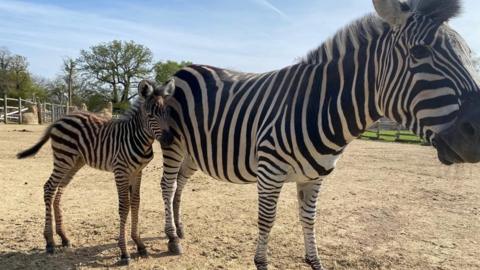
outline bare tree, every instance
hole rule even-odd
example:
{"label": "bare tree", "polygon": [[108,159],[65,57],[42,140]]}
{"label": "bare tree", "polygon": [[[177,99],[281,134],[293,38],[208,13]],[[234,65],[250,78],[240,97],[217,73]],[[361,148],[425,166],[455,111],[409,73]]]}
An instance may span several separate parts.
{"label": "bare tree", "polygon": [[63,59],[63,64],[64,80],[66,84],[67,92],[67,111],[70,111],[70,107],[72,106],[73,91],[74,85],[75,76],[77,71],[77,65],[78,61],[75,59],[68,57]]}

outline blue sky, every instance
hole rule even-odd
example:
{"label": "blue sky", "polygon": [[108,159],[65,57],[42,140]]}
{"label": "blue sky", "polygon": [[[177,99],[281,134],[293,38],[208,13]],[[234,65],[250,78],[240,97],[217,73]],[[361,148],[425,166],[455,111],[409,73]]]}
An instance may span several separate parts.
{"label": "blue sky", "polygon": [[[114,39],[133,40],[149,47],[153,52],[156,60],[187,60],[197,63],[214,65],[244,71],[259,72],[277,69],[293,63],[295,58],[305,54],[347,23],[374,10],[370,0],[214,0],[183,0],[99,1],[91,0],[75,1],[53,0],[24,1],[0,0],[0,46],[4,46],[14,53],[27,56],[31,70],[34,74],[52,78],[59,73],[62,59],[67,56],[74,57],[78,56],[80,49],[85,49],[100,42],[106,42]],[[462,16],[452,21],[453,27],[462,34],[474,51],[480,52],[480,0],[464,0],[464,11]]]}

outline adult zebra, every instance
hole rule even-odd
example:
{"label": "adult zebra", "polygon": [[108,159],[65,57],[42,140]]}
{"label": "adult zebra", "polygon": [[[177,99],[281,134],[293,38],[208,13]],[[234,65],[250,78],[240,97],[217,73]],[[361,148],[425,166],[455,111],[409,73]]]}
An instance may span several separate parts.
{"label": "adult zebra", "polygon": [[64,190],[78,170],[86,164],[94,168],[114,173],[119,199],[120,230],[118,244],[121,250],[121,263],[126,264],[129,260],[129,254],[126,248],[125,233],[126,219],[131,208],[132,216],[131,236],[137,246],[139,254],[143,256],[147,254],[146,248],[141,239],[137,228],[140,199],[140,190],[142,170],[153,157],[152,145],[155,139],[161,140],[166,144],[170,143],[172,139],[167,122],[167,111],[165,105],[165,98],[173,89],[172,83],[154,90],[154,83],[145,80],[139,83],[139,98],[131,110],[119,119],[111,120],[86,112],[77,112],[63,117],[51,125],[37,144],[26,150],[18,153],[17,158],[22,159],[36,154],[47,141],[51,138],[54,161],[54,166],[52,174],[44,186],[44,198],[46,210],[44,234],[47,253],[54,253],[55,242],[53,237],[52,204],[54,208],[56,231],[61,238],[63,247],[70,247],[70,241],[64,230],[60,205],[60,201]]}
{"label": "adult zebra", "polygon": [[480,158],[480,109],[479,80],[475,77],[469,50],[462,38],[445,23],[460,12],[460,0],[373,0],[378,15],[369,15],[348,26],[306,56],[300,63],[272,72],[261,74],[246,74],[208,66],[194,65],[184,68],[174,75],[175,91],[168,103],[171,108],[171,127],[175,137],[173,145],[163,146],[164,174],[161,182],[166,218],[165,230],[169,240],[169,249],[174,252],[181,252],[178,238],[184,236],[180,216],[181,193],[187,179],[198,169],[218,180],[236,183],[257,183],[259,200],[258,219],[259,234],[254,261],[258,269],[266,269],[268,236],[275,219],[277,200],[284,182],[297,182],[299,213],[305,241],[306,261],[314,269],[321,269],[315,238],[316,203],[322,180],[332,171],[346,146],[383,115],[395,120],[436,146],[440,161],[446,164],[465,162],[478,162]]}

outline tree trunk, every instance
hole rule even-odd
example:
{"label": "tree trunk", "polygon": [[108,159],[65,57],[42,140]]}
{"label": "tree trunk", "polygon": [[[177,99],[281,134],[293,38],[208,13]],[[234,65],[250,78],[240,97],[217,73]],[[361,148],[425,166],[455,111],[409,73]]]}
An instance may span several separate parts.
{"label": "tree trunk", "polygon": [[117,86],[116,84],[112,84],[113,89],[112,92],[112,99],[113,103],[118,103],[119,101],[118,95]]}
{"label": "tree trunk", "polygon": [[128,82],[124,84],[123,83],[124,90],[123,88],[123,93],[121,102],[128,102],[129,94],[129,88],[130,86]]}

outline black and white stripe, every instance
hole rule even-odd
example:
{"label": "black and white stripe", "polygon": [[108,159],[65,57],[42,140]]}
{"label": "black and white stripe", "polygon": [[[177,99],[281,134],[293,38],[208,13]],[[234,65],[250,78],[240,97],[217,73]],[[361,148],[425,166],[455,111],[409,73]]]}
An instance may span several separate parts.
{"label": "black and white stripe", "polygon": [[48,253],[54,253],[55,242],[53,236],[52,203],[54,211],[57,234],[61,237],[63,246],[69,246],[70,242],[63,227],[60,203],[61,197],[64,190],[78,170],[85,165],[98,169],[114,173],[119,199],[120,231],[118,243],[121,250],[121,258],[124,263],[128,263],[129,255],[126,248],[125,233],[126,219],[131,208],[132,214],[131,236],[137,246],[139,254],[146,255],[146,249],[138,233],[138,220],[140,197],[140,189],[142,170],[153,157],[152,145],[155,139],[164,140],[168,135],[167,115],[162,94],[166,88],[154,90],[153,84],[147,81],[142,81],[139,86],[139,92],[141,96],[132,109],[118,120],[111,120],[86,112],[77,112],[63,117],[51,125],[38,143],[33,147],[18,154],[18,158],[25,158],[33,155],[51,138],[54,161],[54,166],[52,174],[44,186],[44,198],[46,210],[44,236],[46,240],[46,248]]}
{"label": "black and white stripe", "polygon": [[469,52],[462,39],[444,22],[458,12],[458,1],[443,1],[423,0],[403,2],[396,0],[373,0],[379,16],[374,15],[366,16],[340,31],[297,64],[272,72],[261,74],[246,74],[204,65],[192,65],[177,72],[174,77],[176,89],[168,104],[171,108],[171,124],[175,139],[171,146],[163,146],[164,162],[164,175],[161,183],[165,205],[166,221],[165,231],[169,239],[169,249],[174,252],[181,252],[177,236],[183,237],[183,230],[179,215],[181,191],[188,178],[198,169],[218,180],[236,183],[257,183],[259,198],[259,233],[255,262],[259,270],[267,267],[267,248],[268,236],[275,219],[277,200],[284,182],[296,182],[298,191],[299,213],[305,238],[306,260],[314,269],[321,269],[316,245],[315,232],[316,203],[322,179],[332,171],[346,146],[383,115],[393,118],[429,141],[452,124],[467,93],[478,91],[478,83],[473,76],[473,67],[469,61]]}

